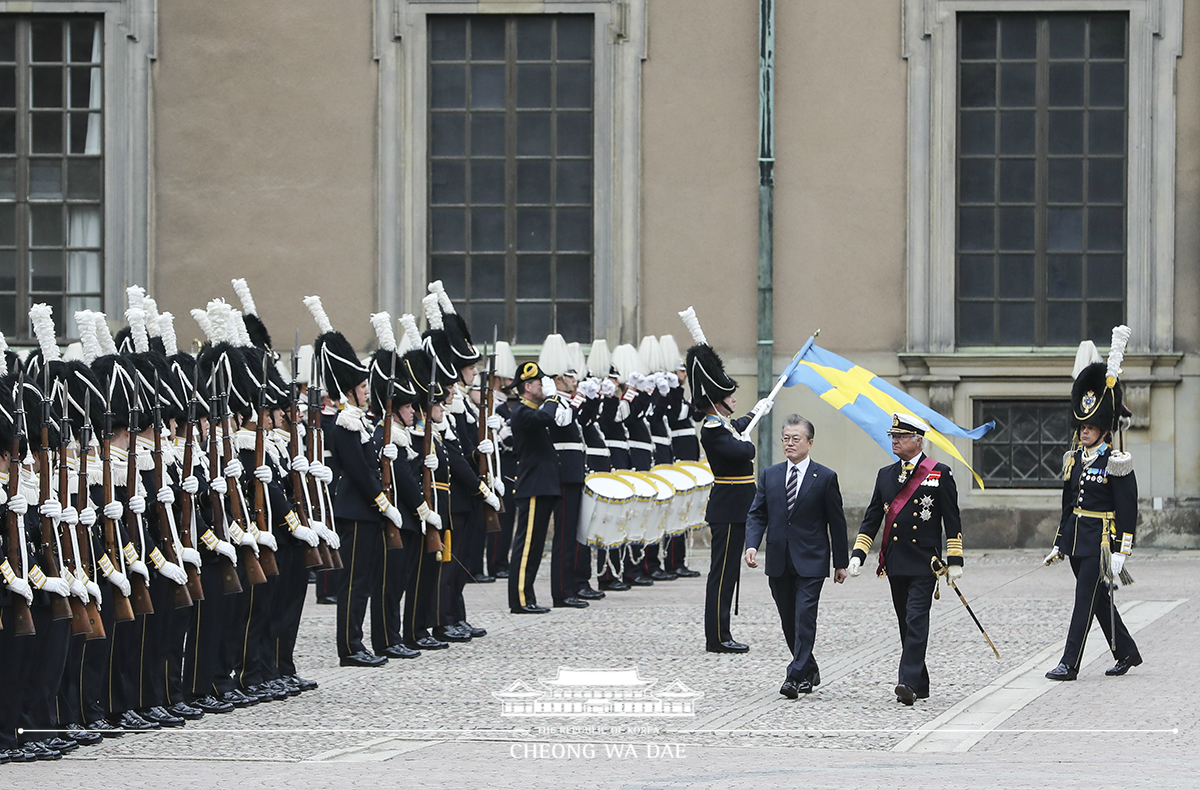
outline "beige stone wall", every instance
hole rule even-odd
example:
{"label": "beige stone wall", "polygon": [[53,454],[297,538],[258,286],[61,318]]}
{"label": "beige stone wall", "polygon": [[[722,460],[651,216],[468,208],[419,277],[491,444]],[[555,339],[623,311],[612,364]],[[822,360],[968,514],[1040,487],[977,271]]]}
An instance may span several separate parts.
{"label": "beige stone wall", "polygon": [[181,343],[200,333],[187,312],[215,295],[237,302],[228,280],[246,276],[276,344],[290,348],[296,326],[308,342],[317,331],[300,298],[319,292],[333,323],[357,344],[365,344],[371,331],[366,314],[375,307],[376,271],[375,173],[376,71],[372,58],[372,3],[368,0],[302,0],[286,3],[160,0],[158,57],[154,78],[154,178],[156,216],[151,288],[161,308],[177,314]]}

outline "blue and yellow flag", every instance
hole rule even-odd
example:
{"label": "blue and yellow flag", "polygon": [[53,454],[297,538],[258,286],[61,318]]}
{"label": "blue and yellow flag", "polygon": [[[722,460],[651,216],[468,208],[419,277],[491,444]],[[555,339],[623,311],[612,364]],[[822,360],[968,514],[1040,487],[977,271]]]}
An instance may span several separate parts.
{"label": "blue and yellow flag", "polygon": [[983,482],[944,434],[977,440],[996,426],[994,421],[972,430],[965,429],[863,368],[814,344],[811,337],[779,377],[785,387],[802,383],[861,428],[894,458],[887,432],[892,426],[892,412],[908,413],[924,420],[933,428],[925,435],[928,440],[967,466],[982,488]]}

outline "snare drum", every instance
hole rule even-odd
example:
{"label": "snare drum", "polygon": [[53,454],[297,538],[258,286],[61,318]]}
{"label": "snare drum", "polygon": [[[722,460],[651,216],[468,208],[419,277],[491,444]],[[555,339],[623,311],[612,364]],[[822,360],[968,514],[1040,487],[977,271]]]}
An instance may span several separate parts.
{"label": "snare drum", "polygon": [[628,512],[635,495],[634,487],[622,478],[609,473],[595,472],[585,478],[578,529],[578,541],[587,545],[609,548],[619,547],[626,542],[625,527]]}
{"label": "snare drum", "polygon": [[705,524],[705,513],[707,506],[707,501],[715,480],[715,477],[706,463],[685,461],[676,464],[695,478],[697,486],[693,501],[698,505],[690,512],[688,529],[694,529],[702,528]]}
{"label": "snare drum", "polygon": [[647,543],[660,541],[665,533],[670,516],[675,495],[674,487],[668,480],[654,473],[642,473],[642,477],[649,481],[657,489],[657,496],[651,507],[651,514],[647,522],[645,539]]}
{"label": "snare drum", "polygon": [[652,515],[652,506],[658,495],[657,488],[640,473],[625,470],[613,472],[634,489],[633,499],[630,503],[630,511],[625,530],[627,540],[632,543],[640,543],[645,542],[648,523]]}
{"label": "snare drum", "polygon": [[677,464],[663,464],[653,467],[652,473],[666,480],[675,490],[665,527],[666,534],[673,536],[685,533],[691,524],[690,513],[695,509],[694,502],[697,487],[695,478]]}

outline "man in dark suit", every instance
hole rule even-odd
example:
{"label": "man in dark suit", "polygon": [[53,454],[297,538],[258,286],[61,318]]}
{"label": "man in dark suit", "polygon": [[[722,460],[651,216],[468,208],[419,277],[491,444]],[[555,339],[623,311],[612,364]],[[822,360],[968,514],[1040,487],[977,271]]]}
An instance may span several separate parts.
{"label": "man in dark suit", "polygon": [[902,642],[902,652],[895,694],[898,702],[908,706],[929,696],[929,676],[925,661],[931,603],[937,580],[930,565],[934,556],[941,558],[941,539],[944,530],[949,581],[961,579],[964,563],[961,523],[955,482],[949,467],[924,455],[922,438],[931,428],[923,420],[908,414],[894,413],[891,428],[892,452],[902,460],[879,470],[871,502],[864,516],[850,559],[849,575],[857,577],[882,522],[885,526],[877,575],[888,577]]}
{"label": "man in dark suit", "polygon": [[821,680],[813,651],[820,593],[832,561],[834,583],[843,583],[847,577],[848,553],[845,516],[836,472],[808,458],[815,433],[812,423],[795,413],[787,416],[782,433],[783,449],[787,460],[764,470],[746,522],[746,565],[758,568],[757,551],[765,532],[768,549],[765,569],[792,657],[780,693],[793,700],[801,693],[810,693]]}

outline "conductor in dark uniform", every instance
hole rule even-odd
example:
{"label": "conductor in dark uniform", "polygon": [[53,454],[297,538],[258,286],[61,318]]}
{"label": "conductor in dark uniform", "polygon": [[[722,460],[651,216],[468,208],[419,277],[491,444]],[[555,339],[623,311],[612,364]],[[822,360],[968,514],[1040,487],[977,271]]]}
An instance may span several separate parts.
{"label": "conductor in dark uniform", "polygon": [[1125,560],[1132,550],[1137,514],[1137,486],[1131,454],[1114,450],[1108,443],[1123,410],[1123,387],[1117,378],[1108,374],[1112,367],[1098,361],[1081,370],[1072,388],[1072,417],[1078,429],[1079,446],[1064,456],[1064,483],[1060,524],[1047,565],[1066,555],[1076,578],[1075,600],[1064,651],[1059,664],[1045,675],[1052,680],[1065,681],[1076,680],[1093,616],[1098,621],[1117,662],[1104,674],[1117,677],[1143,662],[1137,646],[1111,601],[1112,587],[1121,576]]}
{"label": "conductor in dark uniform", "polygon": [[801,693],[810,693],[821,680],[813,650],[820,593],[832,562],[834,583],[843,583],[847,577],[848,553],[845,517],[836,473],[808,457],[815,433],[812,423],[795,413],[787,416],[781,436],[786,460],[763,471],[753,504],[747,516],[745,561],[750,568],[758,567],[757,550],[765,534],[767,546],[766,572],[792,658],[780,693],[793,700]]}
{"label": "conductor in dark uniform", "polygon": [[879,471],[873,493],[852,552],[848,574],[857,577],[882,523],[884,528],[877,574],[888,578],[902,642],[902,652],[895,694],[898,702],[911,706],[915,700],[929,697],[929,676],[925,661],[929,627],[929,614],[936,581],[930,562],[934,556],[941,558],[941,539],[944,530],[950,581],[956,581],[963,573],[962,535],[956,485],[949,467],[923,455],[923,437],[930,428],[925,422],[909,414],[892,414],[892,452],[901,459]]}

